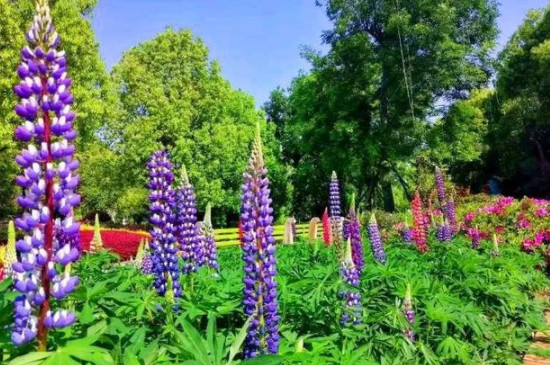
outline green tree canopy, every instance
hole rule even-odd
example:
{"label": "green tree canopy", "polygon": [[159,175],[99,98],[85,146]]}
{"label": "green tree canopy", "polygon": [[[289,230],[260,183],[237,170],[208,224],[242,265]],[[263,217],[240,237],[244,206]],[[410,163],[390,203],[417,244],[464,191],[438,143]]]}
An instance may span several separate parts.
{"label": "green tree canopy", "polygon": [[[248,161],[250,144],[252,140],[256,123],[263,121],[264,115],[255,108],[254,100],[242,91],[232,89],[229,83],[222,77],[218,63],[209,61],[208,48],[188,31],[179,31],[169,28],[152,40],[142,43],[128,51],[112,71],[112,76],[121,105],[120,117],[108,124],[105,136],[115,155],[97,158],[110,160],[116,158],[120,177],[104,182],[109,185],[115,180],[118,184],[117,210],[132,213],[128,218],[137,218],[146,213],[146,161],[154,150],[167,147],[171,152],[172,159],[178,167],[185,164],[196,190],[200,209],[210,200],[221,223],[236,219],[240,202],[240,186],[242,182],[242,172]],[[274,203],[279,214],[284,214],[289,189],[287,181],[287,170],[279,160],[279,147],[274,135],[274,129],[271,125],[263,129],[263,139],[266,150],[266,160],[272,182]],[[97,200],[103,202],[97,208],[106,208],[110,198]],[[106,187],[104,191],[111,191],[111,187]],[[127,209],[129,203],[133,209]]]}

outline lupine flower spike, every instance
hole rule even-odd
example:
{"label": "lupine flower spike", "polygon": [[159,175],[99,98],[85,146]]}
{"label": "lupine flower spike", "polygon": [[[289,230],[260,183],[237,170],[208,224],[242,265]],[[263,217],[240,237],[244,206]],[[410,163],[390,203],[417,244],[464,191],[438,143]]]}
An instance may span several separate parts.
{"label": "lupine flower spike", "polygon": [[413,239],[416,244],[418,252],[424,253],[428,251],[427,241],[426,236],[426,226],[424,216],[422,209],[422,203],[419,192],[420,191],[416,190],[412,202],[413,228]]}
{"label": "lupine flower spike", "polygon": [[477,227],[473,227],[468,230],[468,235],[471,239],[471,248],[475,249],[479,248],[481,236],[478,228]]}
{"label": "lupine flower spike", "polygon": [[78,282],[78,278],[64,273],[63,267],[78,259],[80,253],[76,247],[71,247],[70,240],[60,240],[60,236],[73,237],[79,230],[79,225],[72,217],[73,208],[80,204],[80,196],[74,192],[79,182],[79,177],[76,173],[79,163],[73,156],[76,148],[70,143],[77,137],[73,126],[75,115],[71,110],[73,98],[69,90],[72,82],[67,76],[67,59],[64,51],[57,51],[60,39],[53,25],[47,0],[37,0],[36,13],[26,39],[29,45],[21,50],[22,62],[16,71],[22,81],[13,89],[21,101],[14,109],[24,122],[15,129],[15,138],[29,144],[15,160],[24,171],[15,180],[25,191],[16,201],[26,212],[15,221],[17,228],[25,234],[16,244],[20,259],[13,264],[14,286],[21,294],[15,301],[15,325],[11,336],[14,344],[19,345],[38,339],[38,351],[47,351],[47,331],[52,328],[61,328],[71,325],[76,319],[74,314],[64,310],[50,311],[51,299],[61,299],[74,290]]}
{"label": "lupine flower spike", "polygon": [[275,240],[273,236],[273,212],[270,195],[269,182],[263,158],[259,126],[258,124],[247,171],[243,175],[241,219],[244,234],[242,242],[242,255],[245,273],[243,294],[244,296],[243,303],[245,315],[252,318],[248,328],[248,333],[245,341],[244,358],[253,358],[266,353],[278,353],[279,337],[278,329],[279,321],[277,298],[277,286],[275,280],[276,270],[275,247]]}
{"label": "lupine flower spike", "polygon": [[443,222],[436,226],[436,237],[439,242],[448,242],[451,240],[452,236],[452,229],[448,221],[444,220]]}
{"label": "lupine flower spike", "polygon": [[5,277],[12,277],[14,273],[12,267],[17,261],[16,236],[14,222],[10,220],[8,224],[8,233],[7,244],[5,248],[4,271]]}
{"label": "lupine flower spike", "polygon": [[451,227],[452,231],[453,234],[457,232],[458,231],[458,227],[455,210],[455,205],[454,201],[451,196],[451,198],[449,198],[447,203],[445,207],[446,217]]}
{"label": "lupine flower spike", "polygon": [[[403,304],[403,313],[408,322],[411,328],[414,324],[415,320],[415,315],[414,310],[412,304],[412,299],[410,283],[409,285],[408,283],[406,293]],[[404,334],[411,342],[415,342],[415,332],[410,328],[404,329]]]}
{"label": "lupine flower spike", "polygon": [[94,231],[92,240],[90,244],[90,251],[91,253],[95,253],[103,249],[103,244],[101,236],[101,232],[99,218],[98,214],[95,215],[94,227]]}
{"label": "lupine flower spike", "polygon": [[371,216],[369,223],[369,235],[371,246],[372,251],[374,259],[380,263],[385,264],[386,262],[386,254],[384,250],[383,245],[381,238],[379,229],[374,213]]}
{"label": "lupine flower spike", "polygon": [[324,212],[322,216],[323,237],[323,239],[325,246],[329,246],[332,242],[331,238],[331,234],[330,219],[328,213],[328,208],[325,208]]}
{"label": "lupine flower spike", "polygon": [[195,271],[204,264],[204,255],[197,227],[197,213],[195,193],[194,189],[189,180],[185,166],[182,166],[181,184],[176,193],[176,211],[177,209],[176,221],[177,235],[184,264],[183,272],[187,274]]}
{"label": "lupine flower spike", "polygon": [[413,230],[409,228],[408,224],[406,222],[402,231],[401,230],[401,235],[404,242],[408,244],[411,244],[413,241]]}
{"label": "lupine flower spike", "polygon": [[356,214],[354,204],[352,204],[349,212],[347,217],[346,226],[347,226],[346,233],[346,239],[349,239],[351,242],[352,260],[360,275],[364,267],[364,258],[362,237],[361,237],[359,220]]}
{"label": "lupine flower spike", "polygon": [[[154,152],[147,166],[149,170],[149,187],[150,191],[149,200],[151,202],[149,208],[151,213],[149,220],[153,228],[151,231],[152,240],[151,245],[153,265],[153,271],[155,275],[154,286],[158,294],[163,296],[168,295],[175,297],[181,297],[181,288],[179,279],[180,275],[178,265],[177,249],[175,235],[176,230],[174,225],[175,215],[173,214],[174,204],[174,192],[171,185],[174,179],[172,171],[172,164],[169,159],[167,151],[162,150]],[[168,293],[168,291],[173,291],[173,293]]]}
{"label": "lupine flower spike", "polygon": [[436,188],[439,201],[442,211],[445,211],[446,199],[446,193],[445,188],[444,175],[440,168],[436,166],[435,174]]}
{"label": "lupine flower spike", "polygon": [[359,287],[360,277],[360,273],[353,263],[351,242],[348,238],[347,242],[344,260],[342,261],[341,268],[341,275],[342,279],[347,286],[347,288],[340,293],[341,297],[345,299],[344,312],[341,318],[341,323],[344,325],[349,324],[350,320],[354,324],[359,324],[361,320],[361,296],[357,289]]}
{"label": "lupine flower spike", "polygon": [[[496,234],[493,234],[493,248],[491,252],[492,257],[496,257],[500,255],[499,243],[498,238]],[[548,251],[547,253],[547,259],[548,257]]]}
{"label": "lupine flower spike", "polygon": [[206,209],[203,221],[199,225],[199,234],[204,255],[204,261],[211,269],[215,270],[219,270],[219,265],[217,255],[217,250],[215,242],[214,234],[214,230],[212,225],[211,216],[211,205],[212,204],[208,203]]}
{"label": "lupine flower spike", "polygon": [[329,186],[329,207],[330,213],[331,235],[332,240],[341,258],[344,253],[343,246],[343,227],[341,213],[341,206],[340,191],[339,182],[335,171],[333,170]]}

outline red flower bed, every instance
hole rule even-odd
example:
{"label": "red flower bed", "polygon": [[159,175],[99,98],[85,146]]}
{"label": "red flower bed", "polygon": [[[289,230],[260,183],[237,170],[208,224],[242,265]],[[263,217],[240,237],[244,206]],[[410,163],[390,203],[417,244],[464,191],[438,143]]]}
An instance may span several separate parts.
{"label": "red flower bed", "polygon": [[[101,236],[104,247],[112,251],[120,256],[122,260],[128,260],[135,256],[137,252],[139,244],[142,240],[150,240],[150,235],[144,232],[135,232],[127,230],[115,230],[101,229]],[[93,230],[83,230],[80,232],[82,249],[85,251],[89,250],[91,241],[93,237]]]}

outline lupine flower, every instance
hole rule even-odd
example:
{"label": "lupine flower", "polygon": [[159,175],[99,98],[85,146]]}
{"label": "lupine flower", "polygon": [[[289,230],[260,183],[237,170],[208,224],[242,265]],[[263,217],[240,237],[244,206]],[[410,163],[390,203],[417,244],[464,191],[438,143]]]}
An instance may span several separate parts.
{"label": "lupine flower", "polygon": [[452,229],[448,222],[446,221],[443,222],[437,226],[436,231],[436,237],[439,242],[448,242],[451,240],[452,236]]}
{"label": "lupine flower", "polygon": [[428,249],[426,235],[426,229],[422,207],[422,203],[419,192],[420,191],[416,190],[412,202],[413,228],[413,239],[416,244],[418,252],[425,253]]}
{"label": "lupine flower", "polygon": [[147,252],[144,256],[142,261],[141,262],[141,270],[144,275],[149,275],[153,273],[153,261],[151,255],[148,253]]}
{"label": "lupine flower", "polygon": [[177,237],[182,253],[182,257],[184,261],[183,273],[189,273],[194,272],[204,264],[204,255],[197,227],[197,213],[195,193],[194,189],[189,180],[185,166],[182,166],[181,184],[176,193],[176,208],[177,212],[176,219]]}
{"label": "lupine flower", "polygon": [[199,225],[199,236],[201,241],[201,245],[203,250],[205,263],[213,270],[219,270],[219,265],[218,261],[216,243],[215,245],[214,230],[212,225],[211,216],[211,205],[212,204],[208,203],[206,209],[203,221]]}
{"label": "lupine flower", "polygon": [[331,233],[332,242],[336,245],[337,249],[342,250],[343,232],[343,226],[341,216],[341,206],[340,193],[339,182],[335,171],[333,170],[329,186],[329,209],[330,213]]}
{"label": "lupine flower", "polygon": [[445,207],[445,215],[452,229],[453,234],[457,232],[458,228],[455,210],[455,205],[454,201],[451,197],[450,200],[449,198]]}
{"label": "lupine flower", "polygon": [[[169,159],[168,152],[164,150],[160,150],[153,153],[147,165],[149,172],[149,187],[150,191],[149,200],[151,203],[149,207],[151,213],[149,220],[153,228],[150,232],[152,239],[151,243],[153,266],[153,271],[155,275],[154,286],[159,295],[173,295],[175,297],[181,297],[181,288],[179,280],[180,275],[178,265],[177,249],[175,235],[176,230],[174,224],[175,216],[173,212],[174,206],[174,192],[171,185],[174,179],[172,171],[172,164]],[[167,293],[169,291],[174,293]]]}
{"label": "lupine flower", "polygon": [[499,246],[499,242],[496,234],[493,234],[493,247],[491,253],[492,256],[495,257],[499,256],[500,254]]}
{"label": "lupine flower", "polygon": [[95,215],[94,226],[94,232],[92,240],[90,243],[90,252],[93,253],[97,252],[103,249],[103,244],[101,235],[101,231],[100,227],[99,218],[98,214]]}
{"label": "lupine flower", "polygon": [[67,77],[67,65],[65,52],[57,50],[60,40],[52,22],[47,1],[38,0],[34,19],[26,38],[29,45],[21,49],[22,62],[16,71],[22,81],[13,89],[21,100],[14,110],[25,121],[15,129],[15,138],[29,144],[16,159],[24,173],[16,178],[16,182],[25,191],[16,201],[26,212],[14,222],[18,229],[24,232],[24,237],[15,243],[20,259],[12,265],[15,289],[22,293],[15,301],[15,325],[11,337],[15,345],[25,344],[37,337],[40,351],[46,351],[48,329],[66,327],[75,321],[74,314],[62,310],[50,312],[50,300],[61,299],[74,290],[79,278],[57,271],[55,264],[63,267],[78,259],[80,252],[69,243],[58,240],[64,235],[71,236],[79,231],[79,225],[72,217],[73,208],[80,204],[80,196],[74,192],[79,182],[79,177],[76,173],[79,163],[73,156],[76,148],[70,143],[77,137],[73,126],[75,115],[71,110],[73,98],[69,90],[72,81]]}
{"label": "lupine flower", "polygon": [[[403,304],[403,313],[408,322],[411,327],[414,325],[415,319],[415,313],[412,304],[412,299],[410,283],[409,285],[408,283],[406,293]],[[416,337],[414,331],[410,328],[404,329],[404,335],[412,342],[414,342]]]}
{"label": "lupine flower", "polygon": [[361,295],[355,288],[359,287],[360,274],[353,261],[351,242],[349,238],[347,242],[344,260],[342,261],[341,268],[341,278],[348,287],[340,293],[341,297],[345,299],[344,312],[341,318],[341,323],[344,325],[348,324],[350,321],[354,324],[359,324],[361,320]]}
{"label": "lupine flower", "polygon": [[479,248],[480,244],[481,235],[477,227],[473,227],[468,230],[468,235],[471,239],[471,246],[474,250],[475,249]]}
{"label": "lupine flower", "polygon": [[371,216],[369,223],[369,235],[373,256],[375,260],[383,264],[387,263],[386,262],[386,254],[384,250],[382,241],[380,236],[380,232],[374,213]]}
{"label": "lupine flower", "polygon": [[277,299],[277,286],[275,280],[276,270],[275,247],[275,240],[273,236],[273,210],[271,206],[269,183],[263,157],[259,127],[258,125],[247,170],[244,174],[244,183],[242,187],[242,196],[241,219],[244,235],[242,242],[242,256],[244,263],[245,279],[244,277],[243,303],[245,315],[252,318],[248,328],[248,333],[245,341],[244,358],[251,358],[267,353],[278,353],[279,336],[278,329],[279,321]]}
{"label": "lupine flower", "polygon": [[445,188],[444,175],[440,168],[436,167],[435,171],[435,175],[436,187],[438,197],[440,204],[441,207],[444,208],[446,204],[446,193]]}
{"label": "lupine flower", "polygon": [[356,214],[353,205],[349,212],[347,217],[346,226],[347,226],[345,240],[349,239],[351,242],[352,259],[356,268],[361,275],[364,267],[364,259],[362,238],[361,236],[359,220]]}
{"label": "lupine flower", "polygon": [[324,212],[322,216],[323,237],[324,244],[327,246],[331,245],[332,242],[331,237],[331,232],[330,221],[328,213],[328,208],[325,208]]}

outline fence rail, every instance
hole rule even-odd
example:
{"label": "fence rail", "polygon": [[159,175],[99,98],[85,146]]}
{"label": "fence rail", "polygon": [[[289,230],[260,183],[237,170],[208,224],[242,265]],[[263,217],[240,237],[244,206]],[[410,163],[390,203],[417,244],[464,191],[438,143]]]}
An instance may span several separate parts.
{"label": "fence rail", "polygon": [[[240,244],[238,234],[238,228],[224,228],[220,229],[215,229],[215,238],[216,244],[218,248],[223,248],[227,247],[236,246]],[[296,237],[303,237],[307,238],[309,230],[309,224],[306,223],[302,224],[296,224]],[[284,225],[278,225],[274,226],[274,230],[273,235],[277,242],[282,241],[284,234]]]}

